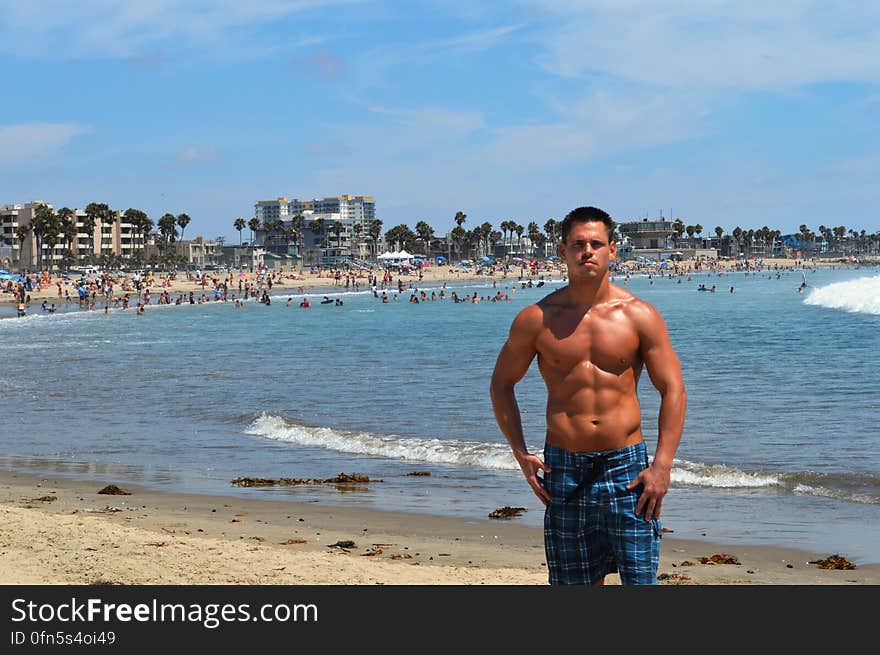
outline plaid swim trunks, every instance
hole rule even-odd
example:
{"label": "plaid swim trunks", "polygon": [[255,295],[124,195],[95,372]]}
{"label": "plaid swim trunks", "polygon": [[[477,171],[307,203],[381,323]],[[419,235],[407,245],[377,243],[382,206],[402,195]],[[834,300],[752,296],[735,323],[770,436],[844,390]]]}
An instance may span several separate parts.
{"label": "plaid swim trunks", "polygon": [[544,474],[544,485],[552,499],[545,509],[544,527],[545,545],[550,585],[592,585],[602,580],[605,575],[619,571],[622,585],[656,584],[662,529],[658,518],[648,521],[634,512],[643,488],[642,484],[630,490],[625,488],[648,464],[646,445],[642,442],[621,449],[590,452],[571,452],[546,443],[543,460],[552,472]]}

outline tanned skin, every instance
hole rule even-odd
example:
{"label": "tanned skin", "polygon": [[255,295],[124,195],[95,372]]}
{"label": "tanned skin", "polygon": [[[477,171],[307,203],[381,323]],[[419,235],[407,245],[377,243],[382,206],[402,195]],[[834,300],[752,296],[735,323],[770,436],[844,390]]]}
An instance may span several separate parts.
{"label": "tanned skin", "polygon": [[559,254],[567,265],[569,284],[522,310],[513,321],[507,340],[499,354],[491,380],[490,393],[496,418],[530,487],[545,506],[550,500],[537,471],[551,472],[541,459],[527,450],[514,388],[527,371],[535,356],[548,391],[546,442],[574,453],[623,448],[643,441],[636,385],[644,367],[661,397],[658,442],[652,462],[626,488],[644,485],[635,510],[647,520],[660,516],[662,503],[670,484],[670,471],[683,429],[686,404],[686,395],[679,360],[672,346],[664,320],[653,306],[609,281],[609,264],[618,252],[603,221],[574,222],[565,242],[559,245]]}

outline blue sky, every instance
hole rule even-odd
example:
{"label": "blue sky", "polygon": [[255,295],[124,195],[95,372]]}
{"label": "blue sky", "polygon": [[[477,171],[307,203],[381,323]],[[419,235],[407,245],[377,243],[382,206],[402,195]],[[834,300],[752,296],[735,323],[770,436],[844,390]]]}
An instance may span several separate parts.
{"label": "blue sky", "polygon": [[493,0],[474,2],[443,0],[158,0],[139,3],[122,0],[0,0],[0,204],[41,199],[59,207],[105,202],[115,209],[141,208],[152,217],[187,212],[193,219],[187,235],[238,237],[231,222],[252,216],[254,201],[284,196],[308,199],[346,193],[374,196],[385,228],[426,219],[440,234],[453,227],[457,210],[467,213],[465,227],[508,220],[545,222],[585,203],[605,208],[619,221],[664,215],[712,229],[776,227],[788,233],[799,226],[844,225],[873,232],[880,228],[880,3],[866,2],[678,0],[674,3],[639,0]]}

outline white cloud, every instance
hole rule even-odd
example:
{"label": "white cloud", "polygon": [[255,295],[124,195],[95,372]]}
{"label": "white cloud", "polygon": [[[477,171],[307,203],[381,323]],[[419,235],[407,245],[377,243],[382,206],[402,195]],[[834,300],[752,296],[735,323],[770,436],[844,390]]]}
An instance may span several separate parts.
{"label": "white cloud", "polygon": [[76,136],[89,132],[91,128],[74,124],[54,123],[32,123],[0,126],[0,167],[9,169],[30,165],[55,156]]}
{"label": "white cloud", "polygon": [[466,134],[482,127],[484,123],[482,113],[474,111],[459,111],[436,107],[430,107],[411,109],[390,108],[379,106],[371,106],[370,111],[391,117],[397,123],[422,131],[442,130],[459,134]]}
{"label": "white cloud", "polygon": [[190,0],[151,0],[147,2],[131,2],[127,0],[39,0],[12,0],[0,4],[0,50],[17,55],[59,55],[73,57],[131,57],[158,50],[200,48],[215,46],[218,50],[236,48],[239,40],[232,38],[238,31],[271,24],[303,11],[363,2],[363,0]]}
{"label": "white cloud", "polygon": [[523,25],[510,25],[470,31],[448,37],[384,44],[361,53],[352,63],[354,81],[359,89],[369,88],[374,94],[376,88],[392,85],[389,72],[399,67],[410,67],[425,66],[437,62],[446,62],[458,56],[486,51],[509,40],[512,35],[523,29]]}
{"label": "white cloud", "polygon": [[792,3],[740,2],[729,1],[660,3],[645,0],[576,2],[522,0],[522,4],[551,18],[551,26],[534,36],[544,51],[536,61],[547,71],[563,77],[579,77],[597,72],[628,80],[666,87],[739,88],[748,89],[790,87],[829,81],[880,81],[880,7],[875,3],[851,3],[839,6],[807,0]]}
{"label": "white cloud", "polygon": [[207,163],[218,161],[221,159],[221,154],[216,148],[209,146],[202,146],[190,145],[184,147],[179,151],[175,155],[169,162],[169,167],[176,167],[194,164]]}
{"label": "white cloud", "polygon": [[332,80],[340,76],[345,71],[345,62],[342,58],[335,55],[327,49],[322,48],[305,57],[298,57],[294,58],[293,63],[311,77],[322,80]]}

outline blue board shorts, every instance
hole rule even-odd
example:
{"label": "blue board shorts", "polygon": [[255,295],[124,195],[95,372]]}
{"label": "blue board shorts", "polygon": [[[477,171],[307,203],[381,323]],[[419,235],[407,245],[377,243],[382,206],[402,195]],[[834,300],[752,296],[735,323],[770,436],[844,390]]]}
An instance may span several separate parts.
{"label": "blue board shorts", "polygon": [[662,529],[659,519],[646,520],[635,513],[637,501],[643,490],[643,484],[628,491],[627,486],[648,464],[646,445],[642,442],[621,449],[590,452],[571,452],[546,443],[544,451],[544,462],[552,471],[544,474],[544,485],[551,499],[546,508],[544,522],[545,545],[550,585],[594,585],[610,573],[619,572],[622,585],[656,584]]}

